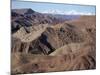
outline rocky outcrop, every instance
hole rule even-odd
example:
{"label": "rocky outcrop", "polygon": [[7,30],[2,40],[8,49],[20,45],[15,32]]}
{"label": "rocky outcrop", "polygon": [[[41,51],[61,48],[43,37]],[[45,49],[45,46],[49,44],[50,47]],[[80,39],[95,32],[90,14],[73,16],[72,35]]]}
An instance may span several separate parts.
{"label": "rocky outcrop", "polygon": [[[23,53],[24,51],[28,53],[29,51],[29,53],[38,54],[36,53],[42,54],[46,54],[47,55],[51,53],[57,49],[67,44],[72,43],[79,43],[84,41],[84,38],[83,38],[81,33],[80,30],[72,25],[66,24],[62,25],[60,28],[56,29],[51,27],[47,27],[44,32],[40,34],[40,36],[35,39],[34,39],[30,41],[24,42],[26,41],[21,40],[21,48],[20,48]],[[24,37],[25,39],[25,36]],[[16,40],[15,41],[16,43]]]}
{"label": "rocky outcrop", "polygon": [[12,39],[11,43],[12,41],[11,47],[11,51],[14,52],[20,52],[21,44],[21,40],[17,38],[13,37],[10,39]]}
{"label": "rocky outcrop", "polygon": [[49,54],[62,46],[63,46],[70,43],[79,43],[84,41],[84,37],[83,39],[81,32],[79,32],[80,30],[76,28],[75,29],[73,25],[73,27],[69,27],[69,26],[70,25],[66,24],[64,25],[60,28],[55,30],[54,28],[48,27],[41,35],[37,40],[38,41],[40,41],[35,45],[41,47],[41,49],[47,52],[47,54]]}

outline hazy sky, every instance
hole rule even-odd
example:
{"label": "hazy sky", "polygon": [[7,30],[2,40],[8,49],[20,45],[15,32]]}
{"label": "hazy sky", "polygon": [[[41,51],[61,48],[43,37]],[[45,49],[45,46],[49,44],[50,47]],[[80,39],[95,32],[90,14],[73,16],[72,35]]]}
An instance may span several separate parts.
{"label": "hazy sky", "polygon": [[30,8],[38,12],[47,13],[62,14],[81,14],[85,15],[83,14],[88,15],[95,15],[96,12],[94,11],[96,10],[95,6],[90,6],[86,5],[88,6],[84,5],[86,6],[82,5],[76,5],[66,4],[62,4],[48,3],[33,2],[25,1],[21,1],[13,0],[12,3],[12,9],[28,8]]}

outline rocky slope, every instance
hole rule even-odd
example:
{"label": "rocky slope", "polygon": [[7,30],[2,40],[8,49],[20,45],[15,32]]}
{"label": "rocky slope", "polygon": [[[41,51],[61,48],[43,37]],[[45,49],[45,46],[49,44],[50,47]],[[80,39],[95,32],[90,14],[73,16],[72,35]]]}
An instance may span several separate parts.
{"label": "rocky slope", "polygon": [[24,28],[28,33],[27,27],[29,27],[33,25],[44,24],[55,24],[65,21],[57,17],[54,17],[54,16],[50,14],[50,15],[39,13],[31,9],[12,9],[11,16],[12,14],[12,24],[11,29],[12,27],[12,33],[16,32],[18,30],[22,27],[24,27]]}
{"label": "rocky slope", "polygon": [[[59,71],[79,70],[91,69],[95,69],[96,67],[96,19],[95,21],[96,17],[94,16],[80,16],[80,18],[79,19],[69,20],[68,22],[68,20],[62,23],[61,21],[59,24],[58,19],[53,20],[55,19],[51,19],[55,17],[50,18],[50,15],[47,16],[47,13],[45,17],[43,14],[34,11],[30,9],[27,10],[25,9],[22,10],[13,10],[12,15],[12,46],[11,50],[12,54],[12,65],[11,63],[12,70],[11,70],[13,74],[24,73],[44,72]],[[44,20],[49,20],[47,21],[44,23],[43,24]],[[41,20],[43,20],[42,23],[41,22],[40,24]],[[41,19],[42,17],[43,19]],[[35,21],[36,19],[37,21]],[[34,23],[36,22],[36,24]],[[58,23],[55,23],[56,22]]]}
{"label": "rocky slope", "polygon": [[69,15],[64,15],[56,14],[58,15],[48,14],[40,13],[33,10],[29,8],[25,8],[27,9],[12,9],[11,16],[12,20],[11,24],[12,23],[11,27],[12,29],[12,33],[16,32],[18,30],[22,27],[24,27],[24,28],[28,33],[27,27],[29,27],[35,25],[43,24],[47,24],[51,25],[52,24],[56,24],[61,23],[67,20],[70,20],[75,19],[80,17],[76,15],[71,15],[73,16]]}
{"label": "rocky slope", "polygon": [[[48,55],[49,54],[53,51],[59,48],[64,45],[71,43],[79,43],[83,41],[84,41],[84,39],[81,31],[77,28],[71,25],[64,23],[66,24],[61,24],[63,25],[59,28],[56,28],[56,26],[51,27],[47,27],[43,29],[43,28],[40,29],[36,31],[32,30],[34,31],[31,31],[31,33],[26,34],[22,32],[20,31],[22,30],[20,30],[14,34],[13,33],[13,37],[15,37],[21,39],[22,44],[23,43],[27,43],[30,44],[28,48],[28,51],[33,53],[34,55],[34,50],[38,50],[42,51]],[[16,43],[18,42],[14,41],[16,45]],[[25,50],[27,49],[22,48]],[[27,48],[26,46],[25,48]]]}

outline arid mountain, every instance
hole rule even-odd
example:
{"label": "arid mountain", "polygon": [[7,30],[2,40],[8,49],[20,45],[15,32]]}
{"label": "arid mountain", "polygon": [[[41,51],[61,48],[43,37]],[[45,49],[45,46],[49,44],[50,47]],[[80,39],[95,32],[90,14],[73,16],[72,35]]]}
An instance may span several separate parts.
{"label": "arid mountain", "polygon": [[12,9],[12,13],[11,11],[12,17],[12,33],[16,32],[16,31],[22,27],[24,27],[24,28],[28,33],[29,31],[28,32],[27,27],[35,25],[44,24],[51,24],[49,25],[54,24],[52,25],[56,24],[61,23],[67,20],[71,20],[77,18],[79,18],[79,16],[75,15],[77,16],[72,15],[74,16],[68,15],[70,16],[66,15],[67,16],[63,15],[58,15],[60,14],[56,15],[50,14],[45,14],[37,12],[31,9]]}
{"label": "arid mountain", "polygon": [[50,14],[46,15],[48,14],[39,13],[30,9],[16,9],[12,10],[12,46],[11,50],[12,54],[12,65],[11,63],[12,70],[12,74],[27,73],[42,72],[61,71],[80,70],[91,69],[95,69],[96,67],[96,16],[78,16],[78,18],[69,20],[63,20],[56,15],[56,16]]}
{"label": "arid mountain", "polygon": [[[79,43],[83,41],[84,41],[84,39],[81,31],[77,28],[71,25],[64,23],[66,24],[62,24],[62,26],[58,28],[55,26],[50,27],[50,26],[47,27],[43,29],[42,26],[40,30],[34,31],[34,30],[27,34],[28,33],[23,33],[21,30],[17,31],[14,35],[13,33],[13,37],[19,38],[24,44],[24,42],[30,44],[28,48],[29,53],[30,52],[33,52],[34,55],[34,51],[37,50],[44,51],[42,52],[47,54],[45,55],[47,55],[58,48],[59,48],[64,45],[71,43]],[[16,43],[17,42],[13,43],[16,44]],[[18,48],[17,46],[16,48]],[[25,48],[27,48],[26,46]],[[23,36],[20,36],[21,35]]]}
{"label": "arid mountain", "polygon": [[[47,24],[48,25],[44,24],[44,25],[42,24],[41,26],[41,24],[37,26],[32,26],[29,28],[30,32],[31,33],[27,33],[24,28],[20,28],[19,31],[18,31],[12,35],[13,37],[18,38],[22,41],[20,42],[27,43],[27,41],[29,46],[28,48],[29,50],[28,51],[33,53],[34,55],[34,50],[46,51],[46,54],[48,54],[54,50],[55,50],[67,44],[74,43],[80,43],[86,41],[87,38],[88,40],[88,41],[92,39],[88,36],[87,35],[87,34],[93,36],[91,37],[95,36],[95,30],[92,28],[88,29],[90,28],[84,28],[80,29],[80,27],[77,27],[75,23],[75,25],[71,24],[73,25],[66,23],[61,23],[63,24],[58,24],[54,26],[50,26]],[[90,33],[87,32],[91,31],[90,32]],[[13,43],[16,44],[16,43],[17,42]],[[88,19],[87,16],[86,18]],[[26,43],[25,45],[27,46]],[[25,48],[27,48],[26,46]],[[25,52],[25,49],[24,50]]]}
{"label": "arid mountain", "polygon": [[22,15],[29,14],[29,15],[34,13],[38,13],[34,11],[35,10],[29,9],[25,8],[27,9],[12,9],[12,12],[16,12],[18,14]]}
{"label": "arid mountain", "polygon": [[28,32],[27,27],[34,25],[43,24],[48,24],[46,23],[51,24],[55,24],[61,21],[59,20],[61,19],[55,18],[55,17],[51,15],[47,15],[36,12],[31,9],[12,9],[12,32],[15,32],[22,27],[24,27],[27,32]]}

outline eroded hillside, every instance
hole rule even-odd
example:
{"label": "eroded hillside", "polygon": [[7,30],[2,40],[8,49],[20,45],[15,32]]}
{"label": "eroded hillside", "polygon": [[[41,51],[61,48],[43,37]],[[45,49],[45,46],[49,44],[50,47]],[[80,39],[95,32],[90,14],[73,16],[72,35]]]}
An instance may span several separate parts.
{"label": "eroded hillside", "polygon": [[[27,10],[23,10],[23,12],[18,10],[14,10],[12,16],[12,50],[11,48],[12,56],[12,65],[11,63],[12,70],[12,74],[25,73],[43,72],[60,71],[79,70],[91,69],[95,69],[96,67],[96,25],[96,16],[80,16],[79,18],[71,20],[67,20],[62,22],[59,22],[59,19],[54,17],[52,17],[53,19],[46,15],[45,17],[44,15],[34,11],[30,10],[26,11]],[[42,21],[42,24],[41,21],[45,19],[50,21]],[[24,11],[24,14],[20,14],[23,13]],[[31,19],[30,17],[31,15]],[[36,21],[36,25],[35,23]],[[21,16],[18,16],[19,15]],[[25,16],[26,15],[28,16]],[[23,18],[25,19],[22,19]],[[41,19],[42,18],[44,19]],[[23,20],[20,20],[21,19]],[[56,22],[58,23],[55,23]]]}

